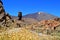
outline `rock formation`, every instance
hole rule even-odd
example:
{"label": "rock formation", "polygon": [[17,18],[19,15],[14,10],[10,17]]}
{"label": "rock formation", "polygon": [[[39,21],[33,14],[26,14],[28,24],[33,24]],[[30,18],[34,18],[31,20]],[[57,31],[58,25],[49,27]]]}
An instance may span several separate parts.
{"label": "rock formation", "polygon": [[4,16],[5,12],[5,10],[4,10],[2,1],[0,0],[0,19]]}
{"label": "rock formation", "polygon": [[1,22],[5,21],[6,24],[6,17],[5,11],[3,7],[3,2],[0,0],[0,22]]}
{"label": "rock formation", "polygon": [[[5,26],[9,25],[9,23],[11,24],[12,23],[11,18],[12,19],[10,15],[9,14],[5,12],[5,10],[3,6],[3,2],[0,0],[0,25],[4,25]],[[11,23],[10,23],[10,22],[11,22]]]}
{"label": "rock formation", "polygon": [[18,20],[22,20],[22,12],[18,12],[18,18],[19,16]]}
{"label": "rock formation", "polygon": [[56,18],[53,20],[58,21],[60,22],[60,18]]}

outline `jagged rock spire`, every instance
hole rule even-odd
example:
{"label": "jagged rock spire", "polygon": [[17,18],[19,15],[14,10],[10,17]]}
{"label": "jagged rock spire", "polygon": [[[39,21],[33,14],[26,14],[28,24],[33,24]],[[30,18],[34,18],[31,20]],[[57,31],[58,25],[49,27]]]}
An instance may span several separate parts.
{"label": "jagged rock spire", "polygon": [[0,19],[4,16],[5,12],[4,8],[3,7],[3,2],[0,0]]}
{"label": "jagged rock spire", "polygon": [[5,13],[5,11],[3,7],[3,2],[0,0],[0,14]]}

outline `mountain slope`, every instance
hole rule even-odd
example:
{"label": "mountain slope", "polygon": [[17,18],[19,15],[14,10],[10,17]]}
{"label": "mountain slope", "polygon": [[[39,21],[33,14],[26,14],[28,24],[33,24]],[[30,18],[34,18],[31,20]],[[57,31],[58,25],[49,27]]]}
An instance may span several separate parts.
{"label": "mountain slope", "polygon": [[29,14],[22,17],[29,18],[33,18],[40,21],[41,20],[47,20],[57,18],[57,17],[50,14],[49,14],[42,12],[36,12],[38,13]]}

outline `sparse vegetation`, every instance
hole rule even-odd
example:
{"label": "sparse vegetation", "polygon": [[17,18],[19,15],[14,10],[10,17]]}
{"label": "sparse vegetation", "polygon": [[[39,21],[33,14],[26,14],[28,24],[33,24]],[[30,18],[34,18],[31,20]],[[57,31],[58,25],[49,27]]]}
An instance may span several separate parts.
{"label": "sparse vegetation", "polygon": [[[12,17],[9,14],[6,14],[6,13],[3,7],[3,4],[2,1],[0,0],[0,14],[2,15],[0,16],[0,40],[60,40],[60,18],[55,18],[55,17],[53,17],[50,14],[51,18],[55,18],[55,19],[50,19],[50,17],[49,16],[47,16],[47,14],[41,13],[39,12],[39,15],[38,14],[35,14],[35,15],[33,13],[34,17],[32,15],[28,16],[28,17],[23,19],[23,17],[22,17],[22,12],[18,12],[18,19],[12,19]],[[45,17],[48,17],[47,19],[50,19],[50,20],[46,20],[46,18]],[[35,17],[35,15],[38,15],[38,17],[37,16]],[[42,20],[42,21],[39,22],[39,20]],[[40,16],[40,14],[42,14],[42,16]],[[39,19],[41,17],[41,19]],[[30,16],[32,16],[30,17]],[[45,19],[43,20],[43,19]],[[44,16],[43,15],[44,15]],[[43,16],[43,17],[42,16]],[[32,17],[32,18],[31,18]],[[36,20],[37,19],[37,20]]]}
{"label": "sparse vegetation", "polygon": [[40,40],[39,36],[38,35],[38,34],[30,32],[30,31],[23,28],[14,28],[16,29],[12,29],[8,31],[1,33],[0,34],[0,40],[3,40],[1,39],[6,40]]}
{"label": "sparse vegetation", "polygon": [[4,32],[0,33],[0,40],[60,40],[60,38],[57,36],[47,36],[49,35],[45,36],[43,35],[39,36],[38,33],[34,33],[29,30],[28,30],[24,28],[15,28],[7,30]]}

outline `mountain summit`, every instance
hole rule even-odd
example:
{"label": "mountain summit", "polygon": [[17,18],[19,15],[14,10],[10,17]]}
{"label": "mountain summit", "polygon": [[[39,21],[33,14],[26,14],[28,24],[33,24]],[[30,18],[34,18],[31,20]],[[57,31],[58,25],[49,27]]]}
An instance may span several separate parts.
{"label": "mountain summit", "polygon": [[42,12],[38,12],[36,13],[30,14],[23,16],[26,18],[32,18],[38,20],[38,21],[43,20],[47,20],[57,18],[56,16],[46,13]]}

